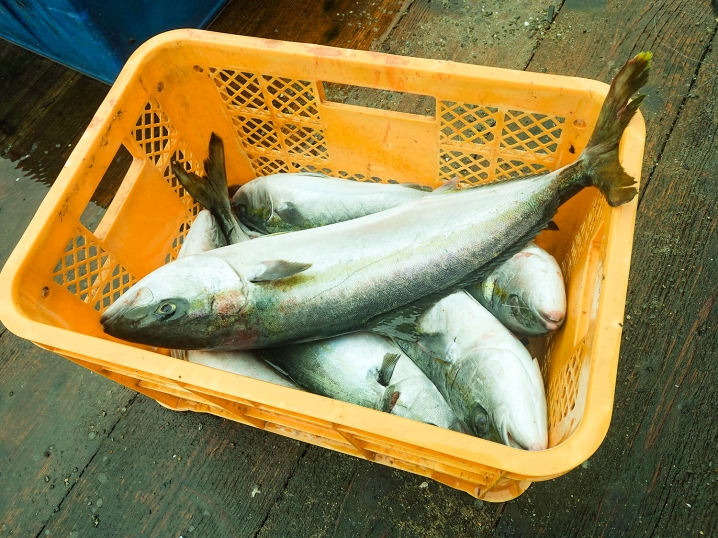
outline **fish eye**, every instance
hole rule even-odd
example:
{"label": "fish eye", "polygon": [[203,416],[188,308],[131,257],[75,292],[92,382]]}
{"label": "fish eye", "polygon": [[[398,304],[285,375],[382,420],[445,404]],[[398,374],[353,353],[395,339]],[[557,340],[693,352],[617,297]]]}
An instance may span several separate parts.
{"label": "fish eye", "polygon": [[476,430],[476,433],[479,437],[486,438],[490,432],[490,422],[488,414],[484,408],[478,406],[474,412],[474,416],[473,423]]}
{"label": "fish eye", "polygon": [[484,415],[482,414],[477,417],[476,424],[479,430],[485,430],[488,425],[488,418]]}
{"label": "fish eye", "polygon": [[506,302],[507,306],[509,306],[511,313],[514,317],[518,316],[520,313],[520,302],[518,297],[515,293],[509,296]]}
{"label": "fish eye", "polygon": [[176,306],[174,303],[170,302],[165,302],[161,304],[160,304],[156,311],[157,314],[167,315],[171,314],[176,311]]}

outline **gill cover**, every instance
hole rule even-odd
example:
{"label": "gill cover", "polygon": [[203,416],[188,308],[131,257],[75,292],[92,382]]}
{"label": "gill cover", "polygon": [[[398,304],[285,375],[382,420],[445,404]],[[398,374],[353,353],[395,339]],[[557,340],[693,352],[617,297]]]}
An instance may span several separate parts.
{"label": "gill cover", "polygon": [[210,256],[188,256],[157,269],[142,279],[105,311],[100,320],[106,333],[128,341],[160,347],[171,347],[179,349],[212,349],[217,337],[245,306],[247,301],[247,285],[239,275],[225,262],[219,258]]}

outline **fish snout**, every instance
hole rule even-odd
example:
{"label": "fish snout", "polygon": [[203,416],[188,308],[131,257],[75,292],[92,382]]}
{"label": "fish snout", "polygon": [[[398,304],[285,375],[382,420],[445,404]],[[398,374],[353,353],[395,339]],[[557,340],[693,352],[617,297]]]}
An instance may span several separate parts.
{"label": "fish snout", "polygon": [[565,317],[565,312],[558,310],[550,310],[545,312],[540,312],[539,314],[546,329],[550,331],[554,331],[561,327],[564,321]]}
{"label": "fish snout", "polygon": [[132,313],[137,312],[139,308],[144,311],[143,307],[154,304],[154,296],[151,290],[145,287],[142,287],[136,290],[131,290],[116,301],[101,315],[100,322],[105,330],[112,326],[113,322],[121,318],[133,318]]}

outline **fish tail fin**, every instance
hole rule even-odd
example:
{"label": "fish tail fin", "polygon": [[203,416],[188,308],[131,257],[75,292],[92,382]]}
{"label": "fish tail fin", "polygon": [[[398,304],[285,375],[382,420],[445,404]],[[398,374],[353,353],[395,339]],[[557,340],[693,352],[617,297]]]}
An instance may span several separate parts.
{"label": "fish tail fin", "polygon": [[637,193],[635,179],[624,170],[618,159],[618,149],[621,136],[638,109],[645,96],[639,95],[629,103],[629,99],[647,82],[652,62],[652,52],[641,52],[628,62],[614,77],[598,118],[594,131],[582,155],[589,165],[590,184],[600,189],[610,205],[614,207],[632,200]]}
{"label": "fish tail fin", "polygon": [[205,171],[208,177],[202,178],[192,172],[186,171],[182,165],[176,162],[172,163],[173,172],[187,192],[200,204],[209,210],[217,220],[229,244],[233,244],[250,239],[242,230],[236,218],[231,210],[227,184],[223,141],[218,135],[212,133],[209,146],[209,158],[204,161]]}
{"label": "fish tail fin", "polygon": [[215,183],[219,190],[227,190],[228,196],[227,183],[228,185],[226,174],[224,149],[223,140],[216,133],[212,132],[209,145],[209,154],[208,158],[204,160],[204,168],[207,175]]}

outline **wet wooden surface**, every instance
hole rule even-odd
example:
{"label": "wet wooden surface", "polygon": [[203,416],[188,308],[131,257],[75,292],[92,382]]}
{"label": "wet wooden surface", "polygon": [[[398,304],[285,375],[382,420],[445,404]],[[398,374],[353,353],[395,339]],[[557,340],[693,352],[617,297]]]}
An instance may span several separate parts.
{"label": "wet wooden surface", "polygon": [[[592,78],[608,82],[622,62],[640,50],[653,50],[656,60],[644,107],[648,136],[613,420],[605,442],[585,465],[558,479],[532,485],[526,494],[506,504],[491,505],[422,478],[205,415],[171,412],[147,399],[0,330],[0,536],[377,536],[712,536],[718,525],[717,393],[718,333],[718,210],[718,51],[716,14],[709,0],[620,1],[594,0],[539,1],[389,0],[264,1],[235,0],[212,26],[221,31]],[[109,87],[0,40],[0,264],[5,261]],[[406,95],[392,106],[421,112],[422,100]],[[556,16],[550,25],[545,12],[552,2]]]}

